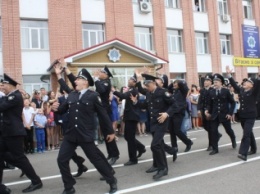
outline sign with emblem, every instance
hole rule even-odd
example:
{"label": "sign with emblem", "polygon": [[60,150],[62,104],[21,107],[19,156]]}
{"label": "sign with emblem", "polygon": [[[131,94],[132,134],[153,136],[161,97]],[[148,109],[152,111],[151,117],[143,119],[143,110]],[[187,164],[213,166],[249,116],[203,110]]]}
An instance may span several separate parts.
{"label": "sign with emblem", "polygon": [[256,26],[242,25],[243,37],[243,41],[244,57],[247,58],[260,58],[260,52],[259,43],[260,45],[259,38],[259,28]]}
{"label": "sign with emblem", "polygon": [[115,48],[111,49],[109,49],[109,51],[108,56],[110,61],[116,62],[120,60],[121,56],[120,51]]}

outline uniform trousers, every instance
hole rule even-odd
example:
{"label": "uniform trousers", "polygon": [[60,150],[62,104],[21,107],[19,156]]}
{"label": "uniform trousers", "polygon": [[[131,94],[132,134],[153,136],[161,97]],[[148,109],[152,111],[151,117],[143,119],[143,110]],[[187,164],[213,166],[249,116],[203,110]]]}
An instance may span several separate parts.
{"label": "uniform trousers", "polygon": [[251,151],[255,151],[256,153],[257,147],[256,142],[253,131],[253,127],[255,122],[255,119],[246,119],[240,118],[241,124],[243,131],[243,136],[241,142],[241,144],[239,150],[239,154],[241,154],[247,156],[250,146],[251,147]]}
{"label": "uniform trousers", "polygon": [[25,151],[28,152],[34,152],[34,143],[33,141],[34,129],[32,125],[30,128],[30,130],[26,128],[25,127],[27,135],[27,137],[26,135],[24,139]]}
{"label": "uniform trousers", "polygon": [[136,139],[136,133],[137,125],[138,121],[131,121],[127,120],[126,122],[125,120],[125,130],[124,135],[125,139],[127,142],[128,148],[128,152],[130,161],[135,162],[137,162],[137,150],[139,151],[143,151],[145,148],[145,146]]}
{"label": "uniform trousers", "polygon": [[151,149],[153,157],[153,166],[158,168],[158,170],[164,170],[165,168],[168,169],[167,161],[165,152],[164,147],[164,143],[163,139],[165,134],[165,130],[158,129],[158,130],[153,131],[152,134],[153,138],[151,144]]}
{"label": "uniform trousers", "polygon": [[207,131],[208,135],[209,144],[208,145],[210,148],[211,144],[211,137],[210,133],[211,129],[210,131],[211,125],[210,120],[206,118],[205,113],[202,113],[202,121],[204,129]]}
{"label": "uniform trousers", "polygon": [[69,162],[75,152],[75,149],[79,146],[80,146],[90,161],[104,178],[107,182],[108,183],[112,183],[116,180],[115,179],[113,175],[114,171],[112,167],[111,167],[103,154],[97,147],[94,143],[95,142],[73,142],[68,140],[65,136],[62,144],[60,148],[59,154],[57,160],[58,164],[62,177],[65,189],[71,189],[76,182],[74,178],[72,176],[70,171]]}
{"label": "uniform trousers", "polygon": [[185,115],[183,114],[174,114],[173,117],[170,117],[169,128],[171,139],[172,147],[174,148],[178,148],[177,141],[177,136],[185,145],[189,145],[191,144],[191,140],[181,131],[182,120],[183,121]]}
{"label": "uniform trousers", "polygon": [[[119,157],[119,152],[115,139],[113,141],[109,142],[105,141],[106,148],[108,153],[108,157]],[[100,128],[105,140],[106,140],[107,135],[108,135],[106,130],[105,130],[106,128],[105,123],[101,121],[100,122]]]}
{"label": "uniform trousers", "polygon": [[2,183],[3,173],[3,164],[2,166],[5,157],[5,153],[10,153],[9,156],[13,156],[8,158],[11,164],[21,169],[30,180],[31,180],[32,184],[38,184],[41,182],[40,177],[36,175],[36,173],[28,159],[24,154],[23,146],[24,142],[24,137],[22,136],[2,137],[0,135],[0,183]]}
{"label": "uniform trousers", "polygon": [[219,122],[219,117],[215,118],[217,119],[211,120],[210,124],[211,123],[210,133],[211,137],[211,145],[213,149],[213,150],[217,150],[218,152],[218,146],[219,136],[218,127],[221,122],[226,132],[229,136],[231,140],[235,140],[235,135],[233,129],[232,130],[230,120],[220,121]]}

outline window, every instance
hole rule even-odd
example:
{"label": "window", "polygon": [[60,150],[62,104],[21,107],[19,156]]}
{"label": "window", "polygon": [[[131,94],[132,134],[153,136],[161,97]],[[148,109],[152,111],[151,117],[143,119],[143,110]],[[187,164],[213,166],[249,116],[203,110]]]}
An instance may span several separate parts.
{"label": "window", "polygon": [[243,6],[244,14],[244,18],[249,19],[253,19],[253,15],[252,4],[252,0],[243,0]]}
{"label": "window", "polygon": [[50,76],[48,75],[44,75],[45,77],[49,79],[45,79],[43,80],[47,82],[46,83],[42,82],[41,77],[43,76],[39,75],[27,75],[23,76],[23,88],[27,93],[31,95],[32,94],[34,90],[41,90],[39,89],[43,87],[47,90],[45,91],[49,91],[50,89]]}
{"label": "window", "polygon": [[152,1],[149,0],[132,0],[133,3],[144,2],[148,2],[148,3]]}
{"label": "window", "polygon": [[179,0],[165,0],[165,7],[170,8],[180,8],[180,5]]}
{"label": "window", "polygon": [[135,32],[135,42],[136,46],[137,46],[143,49],[148,51],[152,51],[153,49],[152,33],[152,29],[147,27],[136,27],[134,28]]}
{"label": "window", "polygon": [[220,36],[220,40],[221,54],[226,55],[231,55],[231,48],[230,35],[225,35],[221,34]]}
{"label": "window", "polygon": [[199,12],[205,12],[206,11],[205,0],[193,0],[194,2],[194,11]]}
{"label": "window", "polygon": [[168,48],[168,52],[172,53],[175,52],[173,53],[178,53],[183,52],[182,41],[182,31],[178,30],[167,30],[167,34]]}
{"label": "window", "polygon": [[83,48],[87,48],[100,43],[104,42],[104,36],[105,38],[104,29],[104,25],[102,24],[82,24],[82,28],[83,42]]}
{"label": "window", "polygon": [[48,23],[45,21],[28,21],[22,20],[21,23],[21,43],[22,49],[49,49],[49,45],[48,28]]}
{"label": "window", "polygon": [[209,53],[208,48],[208,34],[206,33],[201,33],[197,32],[195,33],[196,39],[196,44],[197,54],[205,54]]}
{"label": "window", "polygon": [[228,5],[227,0],[217,0],[218,4],[218,14],[221,15],[227,15],[228,13]]}

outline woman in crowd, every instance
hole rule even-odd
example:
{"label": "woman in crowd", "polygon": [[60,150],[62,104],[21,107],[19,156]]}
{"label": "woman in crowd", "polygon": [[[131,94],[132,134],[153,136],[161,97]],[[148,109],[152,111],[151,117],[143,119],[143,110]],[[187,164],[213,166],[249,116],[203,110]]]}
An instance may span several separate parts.
{"label": "woman in crowd", "polygon": [[[138,131],[140,136],[144,136],[143,135],[147,136],[147,134],[145,132],[145,127],[146,129],[145,123],[147,120],[147,110],[145,109],[139,109],[139,119],[140,119],[137,125]],[[139,94],[139,100],[137,100],[141,103],[145,101],[146,96],[145,96],[141,94]]]}
{"label": "woman in crowd", "polygon": [[235,106],[233,114],[231,118],[231,123],[233,124],[237,123],[235,119],[235,117],[237,113],[239,101],[238,96],[239,95],[234,92],[234,89],[229,83],[228,88],[230,91],[230,92],[234,99],[236,103],[236,106]]}
{"label": "woman in crowd", "polygon": [[[123,115],[125,107],[125,99],[124,99],[120,101],[119,105],[118,109],[119,107],[119,114],[120,118],[119,120],[120,122],[119,135],[124,136],[124,125],[123,116],[125,115]],[[125,86],[120,89],[120,93],[124,93],[128,91],[128,87]]]}
{"label": "woman in crowd", "polygon": [[[50,118],[52,122],[49,126],[51,128],[53,136],[52,148],[53,150],[59,148],[59,135],[61,131],[60,128],[61,127],[57,125],[59,118],[58,120],[58,115],[51,111],[50,111],[49,115],[47,115],[48,120],[50,116]],[[54,91],[52,91],[48,92],[48,101],[49,105],[51,105],[55,102],[56,102],[58,98],[58,94],[59,88],[57,88],[57,90],[56,95]],[[53,121],[52,119],[53,116]]]}
{"label": "woman in crowd", "polygon": [[[111,109],[110,120],[111,118],[113,128],[116,134],[118,121],[119,119],[118,104],[118,98],[116,96],[115,97],[111,91],[110,96],[110,100],[109,98],[110,102]],[[118,139],[117,136],[116,139]]]}
{"label": "woman in crowd", "polygon": [[196,85],[192,85],[190,97],[191,105],[191,115],[192,119],[193,129],[199,129],[199,122],[198,113],[197,104],[198,106],[199,93]]}

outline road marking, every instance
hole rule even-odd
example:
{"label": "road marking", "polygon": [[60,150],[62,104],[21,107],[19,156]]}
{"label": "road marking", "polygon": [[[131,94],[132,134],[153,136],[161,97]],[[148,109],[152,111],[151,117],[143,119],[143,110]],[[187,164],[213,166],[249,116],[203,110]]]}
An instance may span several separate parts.
{"label": "road marking", "polygon": [[[187,152],[179,153],[178,156],[186,155],[194,153],[203,152],[201,151],[206,151],[207,148],[203,148],[203,149],[194,150]],[[5,183],[6,186],[18,185],[19,184],[30,183],[31,181],[27,179],[28,180]],[[46,180],[52,179],[59,178],[62,176],[60,175],[52,175],[54,176],[41,177],[41,181]],[[154,160],[152,159],[145,159],[147,160],[142,160],[138,161],[139,164],[144,163],[150,162]],[[113,168],[117,168],[124,167],[124,164],[116,164],[118,165],[113,165]],[[231,145],[231,143],[226,144],[220,145],[218,146],[220,147],[226,147]],[[98,171],[95,169],[89,169],[86,173],[94,172]],[[168,158],[173,157],[170,155],[165,156]],[[256,140],[259,140],[260,138],[260,137],[257,137]],[[75,174],[78,172],[74,172],[71,174]],[[240,141],[236,143],[239,144],[240,142]],[[250,161],[249,159],[248,161]]]}
{"label": "road marking", "polygon": [[192,177],[199,176],[217,171],[237,166],[242,164],[251,162],[255,161],[260,160],[260,156],[257,157],[249,159],[245,162],[246,161],[241,161],[227,164],[220,166],[204,170],[188,174],[173,178],[152,183],[131,188],[120,190],[115,194],[120,194],[132,192],[149,188],[153,187],[170,183],[175,182],[186,179],[188,179]]}
{"label": "road marking", "polygon": [[[197,139],[198,138],[192,138],[189,140],[193,140],[193,141]],[[178,139],[177,143],[181,143],[183,141],[179,140]],[[165,144],[171,144],[171,142],[165,142]],[[146,146],[144,147],[146,148],[150,148],[150,145]]]}

